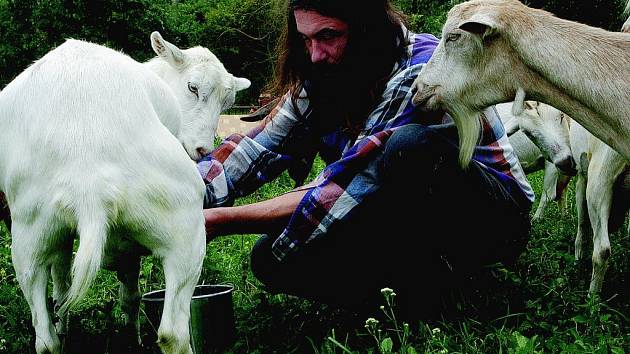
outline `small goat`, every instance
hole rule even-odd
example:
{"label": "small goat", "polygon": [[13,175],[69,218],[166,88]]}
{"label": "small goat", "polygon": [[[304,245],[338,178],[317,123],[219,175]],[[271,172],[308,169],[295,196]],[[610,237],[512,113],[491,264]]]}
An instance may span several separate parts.
{"label": "small goat", "polygon": [[[151,44],[158,57],[142,65],[120,52],[88,42],[69,40],[48,53],[24,71],[0,93],[0,190],[4,192],[11,212],[12,259],[18,281],[31,310],[36,352],[58,354],[63,349],[47,309],[47,279],[52,272],[54,309],[60,319],[56,329],[63,333],[68,310],[83,297],[102,265],[116,271],[121,282],[121,301],[129,326],[137,330],[140,297],[138,286],[140,255],[150,252],[162,261],[166,282],[164,309],[158,332],[158,343],[164,353],[191,353],[189,338],[190,300],[200,273],[206,246],[202,208],[204,185],[192,160],[212,147],[219,113],[234,102],[235,91],[249,87],[249,80],[232,76],[209,50],[199,47],[181,50],[154,32],[151,36]],[[78,250],[72,261],[74,234],[79,236]]]}
{"label": "small goat", "polygon": [[578,227],[575,242],[575,256],[577,260],[583,258],[583,238],[592,232],[593,240],[593,246],[592,261],[593,265],[592,276],[589,291],[594,294],[601,290],[611,251],[609,233],[616,231],[622,225],[630,205],[630,163],[622,156],[593,135],[576,122],[572,122],[570,130],[571,145],[575,160],[579,162],[576,186],[576,201],[578,220]]}
{"label": "small goat", "polygon": [[[416,79],[414,103],[430,110],[441,108],[451,112],[460,133],[460,162],[464,167],[468,164],[479,135],[479,111],[491,105],[512,100],[519,102],[528,99],[544,102],[566,113],[607,144],[624,156],[630,159],[630,57],[630,34],[613,32],[558,18],[545,11],[530,8],[516,0],[475,0],[456,5],[449,11],[440,42],[433,55]],[[517,105],[517,111],[523,108]]]}
{"label": "small goat", "polygon": [[543,190],[538,207],[532,219],[537,220],[541,218],[548,202],[552,200],[558,200],[564,203],[566,199],[563,192],[572,176],[576,174],[576,168],[570,148],[568,119],[564,119],[563,113],[548,105],[533,101],[526,101],[524,111],[517,116],[511,115],[512,103],[503,103],[495,106],[505,126],[511,144],[523,168],[524,172],[528,174],[544,169]]}

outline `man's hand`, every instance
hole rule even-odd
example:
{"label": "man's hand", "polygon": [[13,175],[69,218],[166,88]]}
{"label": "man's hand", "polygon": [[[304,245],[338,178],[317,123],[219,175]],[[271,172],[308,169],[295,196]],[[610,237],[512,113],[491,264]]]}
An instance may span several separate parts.
{"label": "man's hand", "polygon": [[206,231],[206,242],[209,242],[218,236],[222,235],[221,230],[221,225],[225,223],[225,218],[221,214],[222,209],[231,209],[229,208],[216,208],[212,209],[203,209]]}

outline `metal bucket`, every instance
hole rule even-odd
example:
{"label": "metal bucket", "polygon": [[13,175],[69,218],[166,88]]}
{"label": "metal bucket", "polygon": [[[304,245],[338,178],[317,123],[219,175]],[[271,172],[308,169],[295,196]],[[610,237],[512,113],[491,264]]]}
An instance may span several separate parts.
{"label": "metal bucket", "polygon": [[[236,332],[235,327],[232,296],[233,286],[227,285],[198,285],[195,289],[191,303],[191,314],[189,326],[193,353],[200,354],[221,352],[234,342]],[[154,344],[157,339],[157,333],[162,313],[165,290],[159,290],[144,294],[142,300],[149,327],[146,341],[144,336],[142,341],[145,346]]]}

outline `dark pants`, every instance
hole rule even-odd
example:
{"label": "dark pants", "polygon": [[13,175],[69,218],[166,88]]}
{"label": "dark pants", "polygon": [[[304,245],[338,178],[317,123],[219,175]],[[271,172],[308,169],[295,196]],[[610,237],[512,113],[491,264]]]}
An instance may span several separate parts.
{"label": "dark pants", "polygon": [[457,132],[453,125],[432,128],[416,125],[399,128],[388,141],[383,156],[382,172],[386,182],[380,190],[360,204],[347,219],[330,228],[329,233],[311,242],[300,251],[281,262],[277,261],[271,253],[271,246],[275,238],[263,234],[253,248],[251,265],[254,275],[268,287],[271,292],[291,294],[319,301],[351,307],[376,306],[383,304],[380,288],[390,287],[398,294],[397,303],[403,307],[438,296],[443,289],[456,285],[457,280],[477,271],[484,265],[500,261],[508,264],[514,262],[527,243],[530,226],[529,217],[530,203],[519,193],[512,193],[488,170],[473,162],[465,172],[458,166]]}

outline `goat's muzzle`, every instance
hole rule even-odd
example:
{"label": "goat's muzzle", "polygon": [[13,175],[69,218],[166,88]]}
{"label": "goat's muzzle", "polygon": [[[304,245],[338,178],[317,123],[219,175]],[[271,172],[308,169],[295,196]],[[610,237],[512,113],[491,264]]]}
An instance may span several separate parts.
{"label": "goat's muzzle", "polygon": [[428,85],[418,81],[414,82],[414,89],[415,93],[412,99],[412,103],[417,106],[423,110],[427,110],[429,111],[434,110],[438,108],[436,93],[436,86]]}

